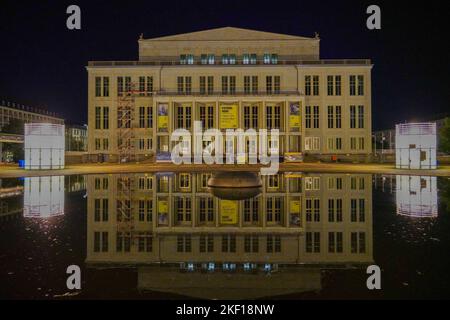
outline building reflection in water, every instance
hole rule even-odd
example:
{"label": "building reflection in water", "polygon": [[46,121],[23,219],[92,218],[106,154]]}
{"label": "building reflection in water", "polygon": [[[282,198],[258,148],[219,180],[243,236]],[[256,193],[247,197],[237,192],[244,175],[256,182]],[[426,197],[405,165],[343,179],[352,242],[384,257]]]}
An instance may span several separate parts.
{"label": "building reflection in water", "polygon": [[25,218],[47,218],[62,215],[64,214],[64,176],[48,176],[46,177],[30,177],[24,178],[24,182],[23,187],[24,191],[23,200],[23,214]]}
{"label": "building reflection in water", "polygon": [[8,220],[16,218],[23,212],[23,202],[22,198],[23,194],[23,187],[22,183],[19,179],[13,178],[15,179],[0,179],[0,221]]}
{"label": "building reflection in water", "polygon": [[212,174],[207,183],[209,192],[213,195],[223,200],[244,200],[256,197],[262,192],[262,181],[259,173],[251,172],[219,172]]}
{"label": "building reflection in water", "polygon": [[87,176],[88,203],[87,266],[92,267],[138,266],[138,289],[168,292],[203,298],[254,298],[321,289],[321,268],[364,266],[373,262],[372,243],[372,192],[371,175],[313,174],[288,173],[262,177],[261,193],[255,197],[238,201],[220,199],[208,192],[209,173],[178,173],[169,175],[159,174],[93,175]]}
{"label": "building reflection in water", "polygon": [[397,214],[413,217],[437,217],[438,213],[437,182],[437,177],[423,176],[396,175],[396,194]]}

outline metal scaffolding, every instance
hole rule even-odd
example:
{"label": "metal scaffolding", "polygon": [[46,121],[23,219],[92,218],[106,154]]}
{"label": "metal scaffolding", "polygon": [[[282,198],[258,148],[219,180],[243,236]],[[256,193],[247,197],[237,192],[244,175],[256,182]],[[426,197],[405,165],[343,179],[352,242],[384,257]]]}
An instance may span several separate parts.
{"label": "metal scaffolding", "polygon": [[135,84],[130,84],[125,87],[125,91],[120,93],[118,100],[117,112],[118,122],[118,162],[120,163],[134,161],[136,158],[136,154],[134,130],[133,126],[134,122],[135,97],[138,93],[135,89]]}

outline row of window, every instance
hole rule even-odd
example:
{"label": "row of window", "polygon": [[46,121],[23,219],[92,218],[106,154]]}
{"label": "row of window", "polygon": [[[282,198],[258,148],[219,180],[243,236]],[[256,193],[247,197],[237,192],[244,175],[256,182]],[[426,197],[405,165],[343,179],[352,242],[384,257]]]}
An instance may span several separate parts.
{"label": "row of window", "polygon": [[[365,198],[360,198],[356,199],[352,198],[350,201],[350,210],[349,214],[350,222],[358,222],[362,223],[365,222],[366,213]],[[307,198],[305,201],[305,206],[306,222],[321,222],[321,204],[319,198]],[[339,198],[330,198],[327,203],[328,217],[328,222],[343,222],[343,199]]]}
{"label": "row of window", "polygon": [[[179,104],[175,109],[176,124],[176,128],[180,128],[191,129],[192,121],[192,106]],[[363,129],[365,126],[365,109],[363,105],[350,105],[349,110],[350,115],[349,122],[350,129]],[[276,128],[281,129],[281,111],[282,109],[280,105],[266,106],[266,127],[269,129]],[[332,129],[342,129],[342,106],[327,106],[327,128]],[[258,129],[259,125],[259,107],[246,105],[243,109],[244,113],[244,128],[247,129],[251,128]],[[312,128],[316,129],[320,128],[320,106],[305,106],[305,128],[310,129]],[[95,129],[109,129],[110,116],[109,107],[95,107]],[[138,110],[139,116],[138,120],[139,128],[153,128],[153,107],[145,107],[141,106]],[[214,128],[214,107],[201,105],[199,109],[199,117],[202,124],[203,128]],[[118,128],[131,128],[131,112],[125,112],[118,110]]]}
{"label": "row of window", "polygon": [[[229,94],[233,95],[237,93],[236,84],[236,76],[221,76],[221,89],[220,94],[225,95]],[[217,93],[214,87],[214,76],[199,76],[199,93],[202,95]],[[280,94],[281,90],[281,77],[268,75],[266,78],[266,83],[265,94]],[[192,76],[177,76],[177,94],[192,94]],[[258,94],[259,89],[258,80],[258,76],[244,76],[244,83],[243,92],[246,94]]]}
{"label": "row of window", "polygon": [[[152,94],[154,90],[153,85],[153,76],[139,76],[138,88],[133,87],[130,76],[119,76],[117,79],[117,92],[119,96],[131,91],[136,92],[141,96],[148,96]],[[306,75],[304,91],[306,96],[320,96],[320,75]],[[349,96],[364,96],[364,75],[349,75]],[[338,75],[329,75],[327,78],[327,96],[342,96],[342,76]],[[110,97],[110,92],[109,88],[110,84],[109,77],[95,77],[95,97]],[[213,94],[217,93],[214,89],[214,76],[199,76],[199,94]],[[243,92],[247,94],[258,94],[259,88],[259,77],[255,75],[245,75]],[[192,94],[192,76],[177,76],[177,94]],[[281,76],[269,76],[266,76],[266,94],[279,94],[281,91]],[[236,94],[236,76],[222,76],[221,94]]]}
{"label": "row of window", "polygon": [[[243,248],[245,253],[258,253],[260,250],[260,237],[256,236],[244,236],[244,241]],[[226,253],[235,253],[237,248],[235,235],[222,235],[221,242],[221,252]],[[204,253],[209,253],[214,252],[215,248],[214,244],[214,236],[210,235],[201,235],[199,239],[199,252]],[[266,238],[265,252],[270,253],[278,253],[282,251],[281,246],[281,237],[269,235]],[[192,252],[192,240],[190,235],[181,235],[177,237],[177,252]]]}
{"label": "row of window", "polygon": [[[349,75],[349,96],[364,96],[364,75]],[[327,96],[342,96],[342,79],[341,75],[327,75]],[[320,79],[319,75],[305,75],[305,95],[310,96],[320,96]]]}
{"label": "row of window", "polygon": [[[338,152],[344,149],[343,137],[327,137],[327,150],[331,152]],[[366,146],[365,143],[365,137],[350,137],[349,140],[350,150],[355,151],[365,151]],[[320,151],[320,137],[305,137],[305,151]],[[153,150],[153,138],[139,138],[137,141],[138,150],[144,152]],[[109,143],[109,138],[94,138],[94,149],[97,151],[109,151],[110,144]],[[277,125],[280,120],[276,118],[267,117],[267,126],[269,129],[278,128]],[[183,119],[179,119],[178,124],[180,128],[190,129],[190,122],[183,122]],[[123,143],[122,139],[118,139],[118,148],[122,147]],[[204,148],[208,142],[204,142]],[[129,140],[125,142],[132,144]]]}
{"label": "row of window", "polygon": [[[175,223],[190,223],[192,220],[192,199],[189,197],[175,197],[174,202],[174,211]],[[281,223],[282,217],[283,199],[279,197],[270,197],[266,199],[266,206],[265,215],[267,223]],[[209,197],[203,197],[199,199],[199,222],[210,223],[214,222],[215,216],[215,211],[213,198]],[[352,198],[350,201],[349,213],[350,222],[365,222],[366,210],[365,198]],[[244,201],[243,216],[244,223],[258,223],[260,219],[259,208],[260,210],[260,203],[258,199],[249,199]],[[343,222],[344,216],[342,198],[330,198],[327,203],[328,217],[328,222]],[[321,204],[319,198],[307,198],[305,201],[306,222],[321,222]],[[109,218],[109,200],[106,198],[98,198],[94,200],[94,222],[106,222]],[[146,199],[142,199],[138,201],[138,218],[140,222],[151,222],[153,211],[153,200]],[[124,203],[117,201],[117,221],[131,221],[131,204],[129,200]],[[125,218],[123,215],[125,211]]]}
{"label": "row of window", "polygon": [[[254,54],[243,54],[239,61],[236,54],[222,54],[220,62],[224,65],[232,65],[236,64],[240,61],[243,64],[257,64],[258,58],[257,54],[253,53]],[[200,64],[207,65],[212,65],[216,64],[217,60],[215,54],[200,54]],[[196,61],[196,57],[192,54],[181,54],[179,60],[181,65],[193,65]],[[262,55],[262,62],[265,64],[278,64],[278,54],[273,54],[267,53]]]}
{"label": "row of window", "polygon": [[[363,105],[350,105],[349,110],[350,115],[349,124],[350,129],[363,129],[365,126],[365,109]],[[316,129],[320,128],[320,106],[305,106],[305,128],[310,129],[312,128]],[[327,106],[327,128],[331,129],[335,128],[339,129],[342,128],[342,106]]]}
{"label": "row of window", "polygon": [[[180,173],[176,175],[174,183],[177,187],[176,191],[183,191],[181,190],[191,191],[192,180],[193,176],[189,173]],[[305,191],[316,191],[321,190],[320,182],[322,177],[316,176],[308,176],[304,177]],[[274,189],[278,189],[283,186],[283,175],[279,174],[275,175],[267,176],[267,191]],[[142,176],[137,178],[137,190],[153,190],[153,176]],[[337,176],[330,177],[327,177],[327,188],[330,190],[344,190],[343,186],[344,178]],[[365,178],[353,176],[350,179],[350,191],[365,190]],[[108,190],[109,186],[109,180],[106,176],[102,178],[95,178],[94,183],[95,190]],[[168,181],[167,177],[163,176],[158,179],[158,193],[165,189],[168,193]],[[199,191],[208,187],[207,182],[211,175],[208,173],[206,174],[201,174],[199,181]],[[289,183],[296,182],[290,190],[292,193],[294,188],[298,193],[301,189],[298,184],[302,181],[300,178],[296,179],[290,178]],[[244,200],[245,205],[250,200]],[[118,181],[118,186],[120,186],[122,182]],[[251,201],[257,201],[256,197]]]}
{"label": "row of window", "polygon": [[[320,190],[320,183],[321,177],[305,177],[305,191],[316,191]],[[343,190],[343,177],[327,177],[327,185],[329,190]],[[350,190],[365,190],[365,177],[350,177]]]}
{"label": "row of window", "polygon": [[[350,232],[350,252],[362,254],[366,253],[366,232]],[[343,253],[344,249],[343,243],[344,243],[344,232],[328,232],[328,243],[327,249],[328,253]],[[305,239],[305,251],[308,253],[321,253],[321,232],[306,232]]]}
{"label": "row of window", "polygon": [[[328,253],[344,253],[344,232],[328,232],[327,243],[327,249]],[[362,254],[366,253],[366,232],[350,232],[350,252]],[[305,237],[305,249],[306,253],[321,253],[321,232],[306,232]],[[132,238],[130,232],[116,232],[116,252],[131,252]],[[108,252],[109,248],[109,232],[94,232],[94,252]],[[138,252],[153,252],[153,238],[150,232],[139,232],[137,238]],[[222,235],[221,242],[221,253],[235,253],[237,249],[236,235]],[[244,240],[243,249],[245,253],[258,253],[260,250],[260,237],[256,236],[244,236]],[[210,253],[215,251],[215,243],[213,235],[201,235],[199,239],[199,252],[204,253]],[[190,235],[178,235],[176,243],[176,250],[180,253],[188,253],[192,252],[192,239]],[[282,252],[281,237],[269,235],[266,238],[265,252],[270,253],[278,253]]]}
{"label": "row of window", "polygon": [[[343,138],[339,137],[327,137],[327,149],[332,152],[337,151],[341,151],[344,149],[344,145]],[[350,150],[355,151],[364,151],[366,147],[365,142],[365,137],[349,137]],[[305,151],[320,151],[320,137],[305,137]]]}

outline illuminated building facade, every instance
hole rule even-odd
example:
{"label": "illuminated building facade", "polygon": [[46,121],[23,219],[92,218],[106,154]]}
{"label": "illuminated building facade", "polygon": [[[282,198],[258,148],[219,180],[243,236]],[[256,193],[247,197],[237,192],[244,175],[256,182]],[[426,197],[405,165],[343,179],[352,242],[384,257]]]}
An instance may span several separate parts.
{"label": "illuminated building facade", "polygon": [[309,38],[227,27],[203,31],[150,39],[139,38],[139,61],[90,61],[88,67],[88,112],[89,135],[88,151],[93,162],[103,157],[106,161],[124,161],[144,159],[153,155],[167,155],[174,143],[170,141],[170,135],[177,127],[193,131],[193,121],[201,121],[203,128],[232,129],[280,129],[280,151],[282,155],[299,152],[329,159],[331,155],[346,157],[366,158],[371,152],[371,61],[363,59],[325,60],[319,58],[319,36]]}

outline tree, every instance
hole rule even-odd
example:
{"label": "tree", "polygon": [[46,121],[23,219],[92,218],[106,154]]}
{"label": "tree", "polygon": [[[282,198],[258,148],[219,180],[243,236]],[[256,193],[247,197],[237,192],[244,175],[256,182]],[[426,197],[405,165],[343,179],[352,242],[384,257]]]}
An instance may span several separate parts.
{"label": "tree", "polygon": [[23,120],[15,119],[10,119],[8,124],[7,124],[2,128],[1,132],[5,133],[14,134],[18,134],[23,135],[24,133],[24,122]]}
{"label": "tree", "polygon": [[[24,145],[19,143],[3,143],[3,152],[11,152],[13,155],[13,161],[17,163],[19,159],[20,160],[24,159]],[[8,124],[3,127],[1,131],[4,133],[24,135],[24,121],[17,119],[10,119]]]}
{"label": "tree", "polygon": [[444,119],[444,124],[442,127],[439,131],[439,150],[442,152],[446,153],[450,153],[450,117],[448,117]]}

